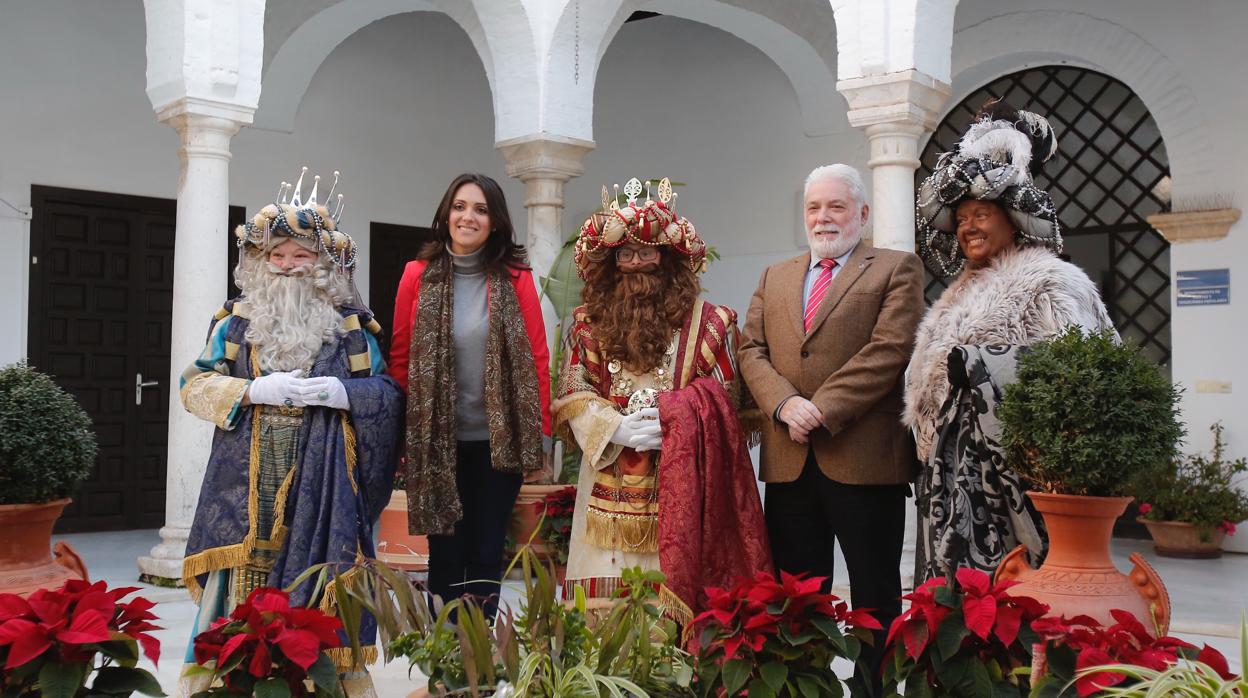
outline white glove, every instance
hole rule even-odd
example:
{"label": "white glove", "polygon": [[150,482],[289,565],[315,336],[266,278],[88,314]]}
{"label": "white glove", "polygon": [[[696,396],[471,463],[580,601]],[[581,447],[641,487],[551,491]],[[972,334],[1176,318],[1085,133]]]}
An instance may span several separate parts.
{"label": "white glove", "polygon": [[609,440],[613,443],[632,448],[637,451],[657,450],[661,448],[663,438],[657,408],[646,408],[625,416]]}
{"label": "white glove", "polygon": [[305,406],[325,406],[335,409],[350,410],[349,397],[340,378],[329,376],[302,379],[295,388]]}
{"label": "white glove", "polygon": [[304,404],[296,389],[297,384],[301,382],[302,368],[289,372],[277,372],[257,377],[251,381],[246,394],[249,400],[253,404],[296,406],[302,407]]}

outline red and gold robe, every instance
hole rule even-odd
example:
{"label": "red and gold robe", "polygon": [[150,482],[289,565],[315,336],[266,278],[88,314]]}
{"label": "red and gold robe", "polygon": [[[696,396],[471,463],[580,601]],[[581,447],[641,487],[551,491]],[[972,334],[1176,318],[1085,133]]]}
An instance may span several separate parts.
{"label": "red and gold robe", "polygon": [[[582,307],[576,310],[566,339],[557,397],[551,407],[556,427],[565,438],[575,441],[583,451],[565,589],[580,585],[589,597],[611,598],[619,588],[621,569],[637,566],[661,570],[659,549],[662,512],[660,508],[661,471],[665,471],[662,451],[640,452],[610,442],[634,391],[649,388],[664,392],[685,390],[694,380],[704,376],[720,382],[733,406],[740,405],[740,389],[735,358],[737,340],[736,313],[729,308],[699,300],[681,329],[675,333],[663,364],[643,374],[635,373],[601,352]],[[748,471],[737,482],[753,483],[753,470],[743,449],[735,463],[716,463],[714,467]],[[740,428],[733,413],[723,431],[740,437]],[[755,504],[749,519],[761,527],[761,505]],[[691,611],[686,603],[672,615],[684,621]],[[663,424],[666,439],[671,425]],[[741,569],[740,573],[751,574],[754,569]]]}

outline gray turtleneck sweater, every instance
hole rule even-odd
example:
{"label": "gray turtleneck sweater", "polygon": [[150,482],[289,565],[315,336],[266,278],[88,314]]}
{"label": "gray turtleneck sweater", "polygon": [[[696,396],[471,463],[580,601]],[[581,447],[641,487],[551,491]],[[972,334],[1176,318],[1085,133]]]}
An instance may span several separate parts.
{"label": "gray turtleneck sweater", "polygon": [[485,267],[481,260],[482,248],[468,255],[456,255],[447,247],[453,263],[454,283],[453,331],[455,354],[457,439],[463,441],[488,440],[489,436],[484,396],[485,353],[488,328],[488,311]]}

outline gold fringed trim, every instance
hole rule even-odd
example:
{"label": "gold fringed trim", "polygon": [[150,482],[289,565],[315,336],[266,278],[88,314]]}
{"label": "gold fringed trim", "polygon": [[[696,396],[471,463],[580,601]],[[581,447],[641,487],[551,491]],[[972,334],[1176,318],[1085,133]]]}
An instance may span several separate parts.
{"label": "gold fringed trim", "polygon": [[358,495],[359,491],[355,476],[355,472],[357,461],[357,441],[355,433],[345,416],[341,419],[344,441],[344,447],[348,478],[354,494]]}
{"label": "gold fringed trim", "polygon": [[[324,589],[318,607],[324,612],[328,614],[336,614],[336,603],[335,588],[339,580],[348,582],[360,573],[359,567],[353,567],[345,572],[337,575],[327,583]],[[355,559],[355,564],[358,565],[363,563],[365,559],[362,553],[357,547],[357,553]]]}
{"label": "gold fringed trim", "polygon": [[297,462],[288,471],[275,496],[274,514],[269,541],[275,550],[279,550],[284,543],[289,531],[288,527],[284,525],[284,517],[287,498],[296,476],[299,466]]}
{"label": "gold fringed trim", "polygon": [[203,590],[196,579],[198,575],[205,574],[218,570],[240,567],[247,563],[252,551],[241,544],[236,544],[205,550],[184,559],[183,568],[183,581],[194,602],[199,603]]}
{"label": "gold fringed trim", "polygon": [[361,651],[364,666],[356,665],[350,646],[326,650],[328,656],[334,663],[339,673],[343,673],[366,670],[366,666],[377,663],[379,656],[378,648],[374,646],[362,647]]}
{"label": "gold fringed trim", "polygon": [[581,391],[556,398],[553,402],[551,408],[556,429],[562,427],[585,412],[594,404],[601,404],[611,409],[616,409],[614,404],[598,395],[585,391]]}
{"label": "gold fringed trim", "polygon": [[632,553],[658,553],[658,534],[657,515],[653,514],[636,515],[606,512],[590,506],[586,511],[586,541],[599,548],[610,550],[616,549]]}
{"label": "gold fringed trim", "polygon": [[[254,551],[258,517],[258,478],[260,463],[260,416],[263,408],[259,405],[253,405],[251,444],[249,456],[249,482],[248,513],[249,529],[241,543],[204,550],[183,560],[183,580],[193,600],[198,604],[203,591],[195,577],[220,569],[235,568],[244,566]],[[252,353],[253,375],[259,375],[257,354]]]}
{"label": "gold fringed trim", "polygon": [[692,636],[692,622],[694,617],[691,607],[666,585],[660,585],[659,592],[659,602],[663,608],[663,614],[676,622],[681,629],[681,648],[686,647]]}

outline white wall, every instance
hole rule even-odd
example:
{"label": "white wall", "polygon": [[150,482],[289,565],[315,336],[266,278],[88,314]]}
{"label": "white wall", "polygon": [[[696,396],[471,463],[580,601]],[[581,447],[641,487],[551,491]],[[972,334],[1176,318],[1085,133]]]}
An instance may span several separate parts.
{"label": "white wall", "polygon": [[[427,226],[447,183],[461,171],[481,171],[498,179],[506,191],[514,217],[523,225],[523,186],[505,176],[502,157],[493,148],[493,117],[489,88],[481,63],[462,30],[447,17],[429,12],[394,16],[362,29],[337,48],[319,69],[300,108],[293,134],[245,128],[232,141],[230,201],[251,213],[274,197],[280,180],[292,180],[303,163],[324,174],[340,169],[347,206],[342,226],[359,241],[363,262],[356,278],[367,299],[369,221]],[[178,137],[173,129],[157,122],[145,93],[145,35],[141,0],[88,3],[59,0],[35,3],[0,0],[0,169],[0,197],[19,207],[29,207],[31,183],[174,199],[176,194]],[[0,293],[14,300],[21,314],[0,337],[0,365],[26,356],[29,226],[0,202]]]}

